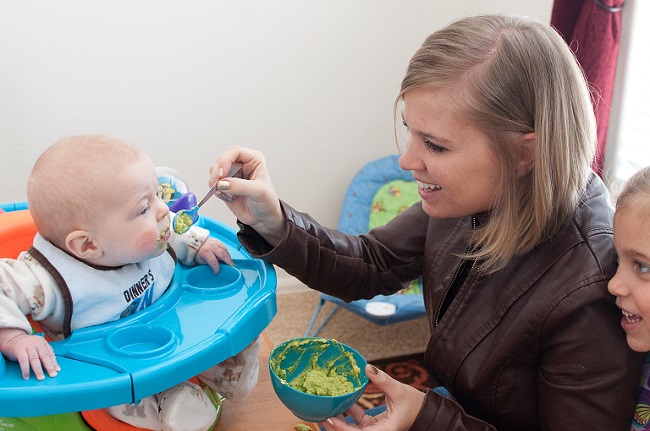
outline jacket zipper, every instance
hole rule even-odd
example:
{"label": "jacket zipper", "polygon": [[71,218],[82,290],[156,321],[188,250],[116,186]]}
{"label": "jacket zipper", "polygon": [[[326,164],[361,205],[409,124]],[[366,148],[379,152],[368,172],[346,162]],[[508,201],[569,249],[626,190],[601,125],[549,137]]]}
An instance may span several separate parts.
{"label": "jacket zipper", "polygon": [[[435,318],[435,327],[438,327],[441,316],[440,313],[450,291],[460,272],[466,261],[466,259],[463,259],[457,268],[454,275],[443,296],[441,301],[438,306]],[[476,229],[477,225],[477,219],[474,217],[472,217],[472,231]],[[476,261],[473,261],[467,274],[467,278],[473,269]],[[468,255],[472,250],[472,246],[468,245],[466,252]]]}

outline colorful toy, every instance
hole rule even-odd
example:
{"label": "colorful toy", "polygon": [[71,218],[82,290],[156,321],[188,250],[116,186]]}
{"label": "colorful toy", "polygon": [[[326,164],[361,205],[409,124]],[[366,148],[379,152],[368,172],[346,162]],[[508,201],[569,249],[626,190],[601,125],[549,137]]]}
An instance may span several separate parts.
{"label": "colorful toy", "polygon": [[[23,380],[17,363],[0,357],[0,429],[39,431],[49,430],[90,430],[76,412],[133,402],[189,379],[211,366],[241,351],[258,336],[271,321],[278,309],[275,300],[276,276],[272,266],[254,258],[241,248],[234,229],[210,218],[200,217],[197,223],[227,245],[237,267],[223,266],[216,277],[208,266],[186,267],[178,264],[170,288],[159,300],[147,309],[121,320],[75,331],[69,338],[52,343],[61,371],[56,378]],[[0,214],[0,256],[13,258],[30,246],[36,231],[25,204],[6,204],[0,206],[5,212]],[[57,429],[57,421],[66,422]]]}
{"label": "colorful toy", "polygon": [[159,186],[158,193],[162,200],[166,202],[170,206],[174,204],[181,196],[188,194],[189,188],[187,184],[179,172],[172,168],[160,166],[161,167],[156,167],[156,173],[158,177],[158,182]]}

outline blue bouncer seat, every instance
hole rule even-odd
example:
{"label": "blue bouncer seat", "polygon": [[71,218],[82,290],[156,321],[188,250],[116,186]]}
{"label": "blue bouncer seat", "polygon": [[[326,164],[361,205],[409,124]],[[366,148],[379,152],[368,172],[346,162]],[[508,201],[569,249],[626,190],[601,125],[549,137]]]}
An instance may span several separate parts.
{"label": "blue bouncer seat", "polygon": [[[354,176],[346,192],[341,210],[338,229],[343,232],[357,235],[367,233],[370,229],[382,225],[404,210],[420,200],[415,182],[410,171],[406,171],[400,168],[398,163],[399,155],[392,155],[378,159],[367,164]],[[379,295],[369,300],[359,300],[348,303],[331,295],[321,294],[318,305],[306,331],[304,336],[316,336],[328,322],[337,310],[344,308],[378,325],[386,325],[426,316],[420,280],[415,280],[410,287],[397,294],[387,296]],[[327,301],[336,305],[315,331],[310,334],[320,312]]]}

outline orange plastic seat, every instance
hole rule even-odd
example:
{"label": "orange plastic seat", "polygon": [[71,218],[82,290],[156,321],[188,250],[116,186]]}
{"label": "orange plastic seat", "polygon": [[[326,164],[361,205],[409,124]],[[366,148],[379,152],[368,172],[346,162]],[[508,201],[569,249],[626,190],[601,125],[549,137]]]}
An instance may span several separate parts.
{"label": "orange plastic seat", "polygon": [[0,257],[11,258],[17,258],[20,252],[28,249],[32,244],[35,235],[37,231],[29,210],[21,210],[17,211],[4,212],[0,213]]}

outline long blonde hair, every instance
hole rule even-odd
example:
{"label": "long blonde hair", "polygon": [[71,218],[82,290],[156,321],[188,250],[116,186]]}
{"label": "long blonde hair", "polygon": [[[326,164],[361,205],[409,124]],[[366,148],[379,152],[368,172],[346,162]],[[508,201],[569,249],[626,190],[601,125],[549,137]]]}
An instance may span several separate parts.
{"label": "long blonde hair", "polygon": [[[411,59],[395,104],[395,116],[405,93],[416,88],[438,88],[454,86],[462,88],[454,105],[465,119],[486,133],[503,168],[500,189],[489,222],[474,233],[472,240],[476,250],[470,257],[481,260],[481,270],[489,273],[505,267],[513,256],[525,253],[555,233],[566,219],[574,212],[591,171],[590,166],[596,150],[596,127],[589,89],[582,70],[565,42],[551,27],[524,17],[497,15],[484,15],[461,19],[430,35]],[[522,177],[517,176],[513,151],[513,135],[518,135],[535,132],[535,156],[533,170]]]}

